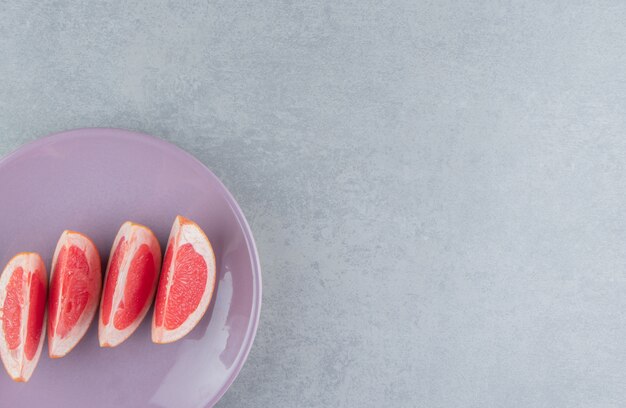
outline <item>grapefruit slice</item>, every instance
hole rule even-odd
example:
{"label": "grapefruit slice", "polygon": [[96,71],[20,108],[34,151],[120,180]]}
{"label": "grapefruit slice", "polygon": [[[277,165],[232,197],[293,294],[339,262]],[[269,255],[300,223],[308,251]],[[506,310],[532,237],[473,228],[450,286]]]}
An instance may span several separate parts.
{"label": "grapefruit slice", "polygon": [[178,216],[175,220],[170,234],[158,289],[152,323],[152,341],[156,343],[169,343],[178,340],[190,332],[197,324],[206,312],[214,291],[216,276],[215,256],[210,241],[198,225],[192,221],[182,216]]}
{"label": "grapefruit slice", "polygon": [[48,304],[48,353],[51,358],[59,358],[65,356],[83,337],[91,324],[98,306],[102,284],[101,263],[98,251],[92,241],[86,236],[80,233],[66,230],[62,234],[58,242],[53,258],[50,277],[50,290]]}
{"label": "grapefruit slice", "polygon": [[43,344],[45,331],[47,281],[45,265],[40,255],[33,253],[20,253],[9,261],[0,278],[0,306],[2,310],[2,320],[0,326],[0,355],[6,370],[12,379],[19,382],[25,382],[29,380],[39,360]]}
{"label": "grapefruit slice", "polygon": [[146,315],[154,297],[158,280],[161,262],[161,250],[157,239],[151,230],[145,226],[130,222],[126,222],[121,227],[114,241],[108,264],[100,308],[99,329],[99,341],[101,347],[115,347],[124,341],[135,331]]}

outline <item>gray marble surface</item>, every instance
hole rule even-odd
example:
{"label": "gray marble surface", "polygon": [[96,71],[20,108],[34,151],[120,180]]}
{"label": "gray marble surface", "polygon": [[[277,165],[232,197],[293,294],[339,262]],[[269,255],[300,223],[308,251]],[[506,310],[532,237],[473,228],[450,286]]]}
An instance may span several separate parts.
{"label": "gray marble surface", "polygon": [[579,2],[575,1],[478,2],[365,0],[150,2],[0,1],[0,155],[47,133],[75,127],[100,126],[129,128],[160,136],[192,152],[219,175],[242,205],[256,237],[264,271],[264,304],[257,339],[247,363],[219,407],[622,407],[626,405],[626,33],[626,4],[620,1]]}

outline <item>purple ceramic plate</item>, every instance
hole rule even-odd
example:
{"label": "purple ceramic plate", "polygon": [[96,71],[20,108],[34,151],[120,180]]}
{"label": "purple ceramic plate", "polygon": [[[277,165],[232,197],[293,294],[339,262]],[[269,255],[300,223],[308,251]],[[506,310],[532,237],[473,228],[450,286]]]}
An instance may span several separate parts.
{"label": "purple ceramic plate", "polygon": [[14,254],[23,251],[36,251],[42,255],[48,268],[57,240],[64,228],[84,232],[94,240],[105,262],[117,230],[124,221],[131,220],[151,227],[164,248],[172,222],[178,213],[197,221],[211,241],[216,255],[218,277],[214,297],[205,316],[194,330],[180,341],[167,345],[153,345],[150,338],[151,312],[139,328],[125,343],[111,350],[98,347],[96,321],[75,349],[62,359],[52,360],[48,357],[46,343],[39,364],[28,384],[15,383],[0,369],[0,405],[8,407],[202,407],[214,405],[230,386],[240,370],[251,348],[259,318],[261,299],[261,275],[258,257],[250,229],[237,203],[213,173],[191,155],[171,144],[143,134],[117,129],[79,129],[52,135],[25,146],[0,161],[0,262],[2,268]]}

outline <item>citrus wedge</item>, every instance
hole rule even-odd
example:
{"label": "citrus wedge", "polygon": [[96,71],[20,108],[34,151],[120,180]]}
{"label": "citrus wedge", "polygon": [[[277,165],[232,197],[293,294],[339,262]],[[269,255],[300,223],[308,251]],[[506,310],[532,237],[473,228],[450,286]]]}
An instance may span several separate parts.
{"label": "citrus wedge", "polygon": [[0,325],[0,355],[7,372],[14,381],[25,382],[29,380],[39,360],[45,333],[46,304],[47,284],[46,269],[42,258],[37,253],[20,253],[9,261],[0,278],[0,306],[2,310],[2,321]]}
{"label": "citrus wedge", "polygon": [[108,264],[100,308],[99,329],[99,341],[101,347],[115,347],[124,341],[135,331],[146,315],[152,303],[158,280],[161,262],[161,250],[157,239],[151,230],[144,226],[130,222],[125,222],[121,227],[114,241]]}
{"label": "citrus wedge", "polygon": [[65,356],[83,337],[87,331],[94,317],[98,307],[102,283],[101,264],[99,253],[92,241],[86,236],[80,233],[66,230],[62,234],[58,242],[53,258],[50,276],[50,289],[48,303],[48,353],[51,358],[59,358]]}
{"label": "citrus wedge", "polygon": [[212,298],[216,279],[216,269],[214,253],[210,242],[200,227],[192,221],[179,215],[175,220],[170,233],[157,294],[152,324],[152,341],[156,343],[168,343],[176,341],[187,334],[194,328],[204,315]]}

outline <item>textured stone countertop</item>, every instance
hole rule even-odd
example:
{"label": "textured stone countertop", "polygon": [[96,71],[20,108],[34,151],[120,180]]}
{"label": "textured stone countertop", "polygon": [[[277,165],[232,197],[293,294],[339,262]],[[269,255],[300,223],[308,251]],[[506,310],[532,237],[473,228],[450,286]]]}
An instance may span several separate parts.
{"label": "textured stone countertop", "polygon": [[118,4],[60,1],[0,1],[0,156],[45,134],[70,128],[100,126],[138,130],[164,138],[193,153],[222,179],[238,200],[250,222],[260,253],[264,276],[263,308],[256,342],[241,373],[218,407],[625,407],[626,398],[626,4],[619,1],[595,2],[593,6],[571,1],[479,2],[429,1],[131,1]]}

